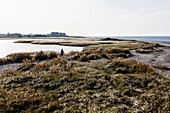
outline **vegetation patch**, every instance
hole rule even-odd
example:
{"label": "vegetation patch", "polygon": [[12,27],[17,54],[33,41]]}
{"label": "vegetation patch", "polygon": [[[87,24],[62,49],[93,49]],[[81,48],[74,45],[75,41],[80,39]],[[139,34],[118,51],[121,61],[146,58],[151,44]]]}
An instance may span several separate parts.
{"label": "vegetation patch", "polygon": [[18,41],[13,42],[15,43],[32,43],[34,41],[32,40],[20,40]]}
{"label": "vegetation patch", "polygon": [[[10,73],[4,73],[0,78],[0,111],[3,112],[101,112],[99,111],[108,112],[133,112],[137,111],[142,112],[166,112],[170,110],[169,107],[170,102],[169,100],[170,80],[159,74],[154,72],[147,64],[139,63],[134,60],[130,59],[126,59],[120,58],[111,60],[105,63],[76,62],[72,62],[62,58],[58,56],[58,57],[54,59],[49,61],[49,60],[35,64],[32,62],[24,61],[22,67],[18,68],[18,70]],[[89,57],[89,59],[99,59],[94,54],[90,54],[85,57]],[[26,66],[30,67],[25,70],[23,70]]]}
{"label": "vegetation patch", "polygon": [[25,60],[30,60],[32,62],[45,60],[54,58],[58,56],[59,54],[55,52],[47,52],[39,51],[41,52],[27,53],[17,53],[11,54],[6,56],[6,58],[1,58],[0,61],[0,65],[2,65],[12,63],[21,63]]}
{"label": "vegetation patch", "polygon": [[125,41],[121,39],[109,38],[103,38],[105,39],[101,39],[101,41]]}
{"label": "vegetation patch", "polygon": [[130,59],[114,59],[113,62],[112,62],[107,65],[106,64],[105,70],[106,72],[111,73],[121,73],[125,74],[132,73],[136,74],[139,73],[137,74],[142,73],[148,73],[153,72],[153,69],[149,67],[150,66],[142,63],[141,63],[134,61],[136,60]]}
{"label": "vegetation patch", "polygon": [[142,53],[146,53],[159,52],[163,52],[163,50],[161,49],[137,49],[136,52]]}
{"label": "vegetation patch", "polygon": [[168,66],[160,65],[152,65],[153,67],[158,69],[169,70],[170,68],[166,67]]}

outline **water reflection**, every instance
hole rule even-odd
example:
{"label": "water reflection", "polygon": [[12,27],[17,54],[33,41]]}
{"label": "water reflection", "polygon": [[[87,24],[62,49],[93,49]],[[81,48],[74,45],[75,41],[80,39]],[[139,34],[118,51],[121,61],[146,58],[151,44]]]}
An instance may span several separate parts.
{"label": "water reflection", "polygon": [[[9,54],[14,53],[25,52],[29,52],[44,51],[54,51],[59,52],[62,48],[66,54],[67,53],[71,51],[82,51],[83,49],[83,47],[73,47],[67,46],[51,45],[40,45],[36,44],[20,43],[12,43],[14,42],[20,40],[18,39],[14,39],[10,40],[0,40],[0,58],[4,57]],[[25,38],[24,40],[26,40]],[[29,38],[28,40],[30,40]]]}

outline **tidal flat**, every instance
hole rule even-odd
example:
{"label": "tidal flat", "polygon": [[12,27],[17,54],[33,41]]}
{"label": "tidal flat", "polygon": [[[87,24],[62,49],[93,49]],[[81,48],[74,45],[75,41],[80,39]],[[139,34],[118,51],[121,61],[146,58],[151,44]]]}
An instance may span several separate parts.
{"label": "tidal flat", "polygon": [[[1,67],[17,63],[17,67],[8,70],[2,71],[0,77],[0,112],[68,112],[76,112],[80,113],[87,112],[113,112],[117,113],[128,112],[170,112],[170,74],[169,76],[170,70],[170,45],[162,43],[155,43],[130,40],[119,40],[107,38],[106,39],[78,38],[74,38],[70,39],[66,38],[61,38],[65,40],[59,43],[71,44],[68,46],[84,46],[84,50],[80,52],[70,52],[60,57],[60,53],[52,52],[43,52],[24,53],[12,54],[7,57],[0,60]],[[34,44],[33,42],[28,42]]]}
{"label": "tidal flat", "polygon": [[[84,47],[94,45],[107,44],[111,44],[120,43],[120,40],[122,43],[122,41],[126,43],[127,42],[129,42],[129,40],[112,39],[108,38],[102,39],[104,38],[88,38],[84,37],[80,38],[74,37],[59,37],[54,39],[63,39],[61,40],[56,40],[58,41],[53,40],[49,41],[51,40],[21,40],[14,42],[17,43],[29,43],[34,44],[49,45],[53,44],[56,45],[71,46],[75,46]],[[49,39],[51,39],[50,37]]]}

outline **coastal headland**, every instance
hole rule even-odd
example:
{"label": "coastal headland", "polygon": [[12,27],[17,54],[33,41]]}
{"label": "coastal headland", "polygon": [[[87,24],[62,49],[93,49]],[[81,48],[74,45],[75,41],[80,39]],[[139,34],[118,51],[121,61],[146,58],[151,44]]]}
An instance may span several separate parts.
{"label": "coastal headland", "polygon": [[14,43],[50,44],[69,46],[77,46],[84,47],[84,51],[78,52],[74,51],[61,56],[60,53],[52,52],[42,52],[22,53],[10,54],[5,58],[0,58],[0,112],[81,112],[114,112],[118,113],[127,112],[170,112],[170,93],[169,95],[170,87],[170,44],[139,41],[133,40],[126,40],[107,38],[97,38],[75,37],[49,37],[47,39],[61,39],[60,41],[50,40],[45,40],[47,37],[40,37],[42,40],[30,40],[23,37],[21,40]]}

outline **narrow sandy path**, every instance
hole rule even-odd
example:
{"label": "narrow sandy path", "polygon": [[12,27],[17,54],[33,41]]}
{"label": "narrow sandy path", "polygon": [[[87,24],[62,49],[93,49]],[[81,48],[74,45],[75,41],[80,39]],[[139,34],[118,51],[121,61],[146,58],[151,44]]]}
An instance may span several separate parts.
{"label": "narrow sandy path", "polygon": [[0,75],[4,72],[6,71],[15,70],[23,64],[20,63],[16,63],[12,64],[0,65]]}
{"label": "narrow sandy path", "polygon": [[[162,65],[166,66],[170,68],[170,50],[170,46],[166,46],[168,47],[162,47],[158,48],[161,49],[165,50],[162,52],[158,52],[146,54],[143,54],[135,52],[135,50],[131,50],[132,55],[133,54],[132,58],[140,62],[141,62],[151,65]],[[155,69],[155,71],[160,72],[164,74],[168,77],[170,78],[170,69],[169,70],[165,70]]]}

